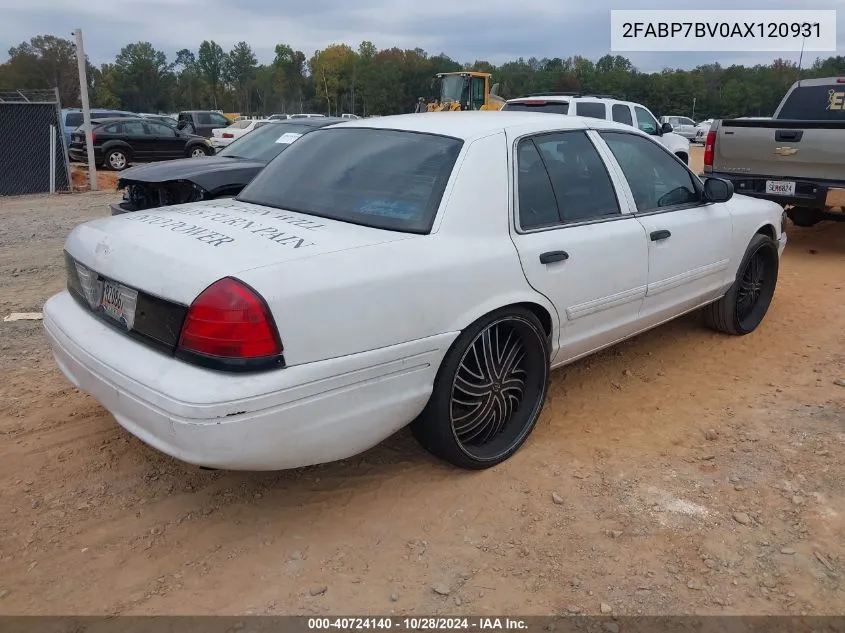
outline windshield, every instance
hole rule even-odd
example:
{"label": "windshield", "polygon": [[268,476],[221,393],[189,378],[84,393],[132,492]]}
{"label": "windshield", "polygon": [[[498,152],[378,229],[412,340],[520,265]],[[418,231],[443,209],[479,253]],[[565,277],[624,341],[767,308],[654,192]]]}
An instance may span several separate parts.
{"label": "windshield", "polygon": [[467,83],[467,78],[459,75],[447,75],[441,78],[441,92],[440,99],[442,104],[448,101],[462,102],[463,93]]}
{"label": "windshield", "polygon": [[302,135],[314,130],[313,126],[280,121],[264,125],[237,139],[216,154],[222,156],[269,162],[287,148]]}
{"label": "windshield", "polygon": [[348,128],[341,126],[316,130],[295,144],[292,151],[286,152],[269,164],[237,197],[241,201],[324,217],[376,228],[415,233],[428,233],[431,229],[443,192],[463,143],[460,139],[423,133],[373,128]]}
{"label": "windshield", "polygon": [[845,84],[837,84],[835,85],[801,86],[791,92],[777,115],[779,119],[845,121]]}

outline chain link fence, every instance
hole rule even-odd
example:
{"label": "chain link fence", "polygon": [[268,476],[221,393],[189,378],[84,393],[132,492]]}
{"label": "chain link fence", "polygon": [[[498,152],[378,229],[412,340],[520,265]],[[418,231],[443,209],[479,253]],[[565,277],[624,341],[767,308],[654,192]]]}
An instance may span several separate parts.
{"label": "chain link fence", "polygon": [[71,190],[70,168],[61,125],[61,108],[56,90],[22,90],[11,92],[0,92],[0,196],[19,195]]}

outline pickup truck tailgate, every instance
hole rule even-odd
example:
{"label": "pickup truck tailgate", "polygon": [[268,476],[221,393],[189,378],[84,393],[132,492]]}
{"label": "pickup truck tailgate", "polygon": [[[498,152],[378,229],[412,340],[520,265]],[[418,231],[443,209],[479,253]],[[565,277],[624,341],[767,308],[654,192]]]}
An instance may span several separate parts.
{"label": "pickup truck tailgate", "polygon": [[795,179],[805,178],[843,181],[845,176],[845,126],[833,130],[827,125],[815,122],[801,121],[739,119],[735,120],[723,120],[718,130],[713,161],[713,171],[726,173],[773,176]]}

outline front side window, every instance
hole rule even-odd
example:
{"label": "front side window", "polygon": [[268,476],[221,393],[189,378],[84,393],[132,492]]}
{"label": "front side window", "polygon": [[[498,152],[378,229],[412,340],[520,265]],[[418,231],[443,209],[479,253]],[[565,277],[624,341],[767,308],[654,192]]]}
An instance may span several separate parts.
{"label": "front side window", "polygon": [[600,136],[604,139],[619,164],[630,187],[636,203],[638,211],[643,212],[680,205],[686,205],[700,202],[701,198],[690,171],[655,141],[637,135],[614,132],[601,132]]}
{"label": "front side window", "polygon": [[[424,133],[374,128],[345,128],[341,127],[316,130],[300,138],[264,168],[241,193],[237,199],[246,202],[328,218],[376,228],[414,233],[428,233],[431,229],[445,188],[463,144],[460,139]],[[264,130],[280,131],[267,126]]]}
{"label": "front side window", "polygon": [[224,116],[218,113],[209,113],[209,122],[214,125],[218,125],[222,127],[230,126],[230,121]]}
{"label": "front side window", "polygon": [[645,109],[639,106],[635,106],[634,108],[637,120],[637,127],[648,135],[657,135],[659,127],[655,118]]}

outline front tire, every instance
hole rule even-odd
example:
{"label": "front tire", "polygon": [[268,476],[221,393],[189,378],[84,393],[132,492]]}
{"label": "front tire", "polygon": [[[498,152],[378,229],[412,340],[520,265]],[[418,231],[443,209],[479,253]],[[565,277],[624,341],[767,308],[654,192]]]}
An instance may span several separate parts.
{"label": "front tire", "polygon": [[756,233],[750,242],[739,268],[735,281],[726,294],[719,301],[704,307],[704,318],[708,326],[723,333],[734,335],[745,335],[755,330],[765,317],[775,291],[779,266],[778,244],[770,237]]}
{"label": "front tire", "polygon": [[501,463],[514,454],[525,441],[537,422],[547,394],[549,375],[549,340],[538,318],[528,310],[518,307],[498,310],[480,319],[461,333],[444,358],[435,380],[432,395],[425,409],[411,425],[412,434],[424,448],[437,457],[457,467],[473,470],[485,469]]}

